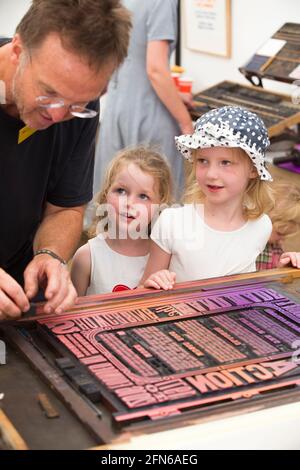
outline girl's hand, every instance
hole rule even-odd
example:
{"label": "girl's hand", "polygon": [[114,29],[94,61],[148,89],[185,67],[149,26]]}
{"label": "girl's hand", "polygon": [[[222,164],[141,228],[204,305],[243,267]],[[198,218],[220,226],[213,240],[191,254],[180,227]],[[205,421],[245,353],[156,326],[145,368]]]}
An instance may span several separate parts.
{"label": "girl's hand", "polygon": [[286,252],[281,255],[279,262],[278,267],[283,267],[289,264],[292,264],[293,267],[300,269],[300,252]]}
{"label": "girl's hand", "polygon": [[149,277],[144,283],[144,287],[149,288],[161,289],[168,290],[173,289],[175,282],[176,278],[176,274],[173,272],[168,271],[170,270],[160,270],[150,276]]}
{"label": "girl's hand", "polygon": [[193,101],[193,95],[191,93],[179,92],[179,94],[183,102],[188,108],[188,109],[192,109],[194,108]]}

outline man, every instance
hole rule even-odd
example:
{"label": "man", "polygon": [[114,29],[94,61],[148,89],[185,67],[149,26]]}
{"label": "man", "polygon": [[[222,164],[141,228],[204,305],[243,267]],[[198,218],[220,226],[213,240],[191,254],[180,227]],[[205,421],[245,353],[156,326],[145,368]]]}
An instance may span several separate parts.
{"label": "man", "polygon": [[58,313],[74,304],[76,293],[64,264],[72,255],[77,246],[81,232],[84,206],[92,198],[92,180],[95,136],[98,122],[99,97],[105,90],[112,72],[126,57],[131,24],[129,13],[118,0],[34,0],[31,7],[21,21],[12,40],[0,40],[0,90],[5,91],[5,96],[0,97],[0,236],[0,319],[16,318],[29,309],[31,301],[41,288],[45,288],[45,313]]}

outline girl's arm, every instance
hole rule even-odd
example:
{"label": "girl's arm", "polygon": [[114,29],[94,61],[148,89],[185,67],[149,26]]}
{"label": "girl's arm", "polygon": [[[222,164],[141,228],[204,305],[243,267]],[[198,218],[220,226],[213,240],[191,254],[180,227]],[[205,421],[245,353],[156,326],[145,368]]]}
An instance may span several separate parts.
{"label": "girl's arm", "polygon": [[158,246],[155,242],[151,240],[150,243],[150,254],[148,262],[146,266],[145,271],[143,277],[140,282],[140,286],[145,287],[152,287],[157,289],[161,288],[167,290],[173,287],[175,280],[176,275],[168,270],[170,262],[171,254],[166,252]]}
{"label": "girl's arm", "polygon": [[173,117],[177,122],[183,134],[189,134],[193,133],[193,125],[190,115],[179,94],[171,75],[169,67],[169,45],[168,41],[159,40],[161,41],[148,41],[146,60],[147,75],[157,95]]}
{"label": "girl's arm", "polygon": [[91,258],[89,245],[85,243],[85,245],[79,248],[76,252],[73,259],[71,271],[71,278],[77,292],[79,296],[84,296],[90,283],[91,265]]}

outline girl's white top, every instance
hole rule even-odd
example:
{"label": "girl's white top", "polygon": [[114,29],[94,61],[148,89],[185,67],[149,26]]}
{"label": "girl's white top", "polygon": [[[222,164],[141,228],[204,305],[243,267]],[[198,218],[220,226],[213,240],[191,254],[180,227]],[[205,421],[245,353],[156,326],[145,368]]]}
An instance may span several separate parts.
{"label": "girl's white top", "polygon": [[136,257],[123,255],[112,250],[105,241],[103,234],[99,235],[88,241],[91,255],[91,271],[90,284],[85,295],[93,295],[136,288],[143,275],[144,271],[149,255]]}
{"label": "girl's white top", "polygon": [[265,214],[254,220],[249,220],[239,229],[232,231],[219,231],[208,226],[204,221],[203,213],[204,209],[202,204],[188,204],[182,207],[165,209],[162,213],[153,228],[151,235],[153,241],[166,252],[171,254],[171,259],[169,269],[177,274],[176,281],[180,282],[235,274],[252,272],[256,270],[255,262],[257,257],[264,249],[272,232],[272,224],[270,218]]}

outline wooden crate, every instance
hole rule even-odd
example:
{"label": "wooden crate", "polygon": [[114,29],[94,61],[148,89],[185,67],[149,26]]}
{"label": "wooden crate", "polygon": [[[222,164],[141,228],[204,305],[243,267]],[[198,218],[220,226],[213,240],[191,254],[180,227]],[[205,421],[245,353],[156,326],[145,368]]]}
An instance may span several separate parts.
{"label": "wooden crate", "polygon": [[274,55],[263,55],[260,53],[255,53],[245,65],[239,69],[252,84],[262,84],[262,78],[266,78],[293,84],[293,81],[300,78],[300,23],[285,23],[271,38],[271,40],[279,40],[284,41],[280,50]]}
{"label": "wooden crate", "polygon": [[280,134],[284,129],[300,122],[300,106],[292,103],[290,96],[266,91],[260,88],[242,85],[238,83],[229,81],[223,81],[213,86],[194,95],[194,108],[191,113],[194,120],[212,109],[228,105],[242,106],[259,115],[263,120],[268,130],[270,137]]}

